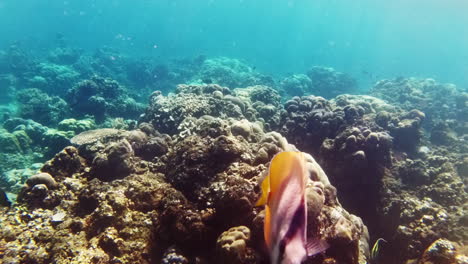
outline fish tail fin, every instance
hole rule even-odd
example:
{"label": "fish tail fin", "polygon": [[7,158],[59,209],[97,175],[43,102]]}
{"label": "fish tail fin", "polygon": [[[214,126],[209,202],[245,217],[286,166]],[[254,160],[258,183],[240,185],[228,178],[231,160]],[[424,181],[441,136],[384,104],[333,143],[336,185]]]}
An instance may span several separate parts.
{"label": "fish tail fin", "polygon": [[330,246],[325,240],[317,239],[313,239],[308,241],[306,246],[307,248],[307,254],[308,256],[312,256],[324,251],[328,249]]}

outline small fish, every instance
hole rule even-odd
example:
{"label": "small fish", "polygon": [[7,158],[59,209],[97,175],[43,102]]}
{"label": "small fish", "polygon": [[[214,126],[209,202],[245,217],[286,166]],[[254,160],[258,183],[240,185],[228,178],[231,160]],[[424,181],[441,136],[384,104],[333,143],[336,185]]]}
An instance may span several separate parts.
{"label": "small fish", "polygon": [[11,202],[10,202],[8,197],[6,193],[1,188],[0,190],[0,206],[4,206],[9,207],[11,206]]}
{"label": "small fish", "polygon": [[213,83],[212,79],[208,78],[206,78],[202,80],[203,83],[208,84],[212,84]]}
{"label": "small fish", "polygon": [[308,241],[306,232],[307,222],[307,211],[306,186],[309,178],[309,174],[304,154],[301,152],[288,151],[277,154],[272,160],[269,169],[269,173],[265,178],[261,184],[262,194],[256,205],[258,206],[265,205],[264,236],[270,255],[270,260],[272,264],[299,264],[309,256],[322,252],[328,248],[328,244],[324,241],[316,237],[311,237]]}
{"label": "small fish", "polygon": [[370,256],[370,263],[372,264],[377,263],[377,258],[378,260],[380,250],[380,246],[381,242],[386,242],[384,243],[388,242],[382,238],[379,238],[374,244],[371,251]]}

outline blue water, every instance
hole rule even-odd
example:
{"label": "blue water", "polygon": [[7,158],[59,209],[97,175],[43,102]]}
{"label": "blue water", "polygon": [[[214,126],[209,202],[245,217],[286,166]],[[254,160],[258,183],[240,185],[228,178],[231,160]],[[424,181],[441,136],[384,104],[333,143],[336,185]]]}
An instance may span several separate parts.
{"label": "blue water", "polygon": [[376,80],[401,76],[431,77],[441,82],[451,82],[463,87],[468,87],[468,20],[466,16],[468,0],[394,0],[390,1],[376,0],[159,0],[60,0],[41,1],[37,0],[0,0],[0,48],[4,48],[16,41],[29,49],[32,56],[41,54],[56,45],[55,40],[57,32],[63,34],[69,45],[92,51],[105,45],[118,48],[129,54],[158,57],[162,60],[177,57],[191,57],[201,54],[208,56],[225,56],[243,59],[259,71],[273,75],[301,73],[312,65],[325,65],[350,74],[361,82],[363,90]]}
{"label": "blue water", "polygon": [[[241,179],[225,180],[238,170],[250,183],[259,167],[250,169],[237,161],[260,163],[273,154],[276,136],[264,136],[260,144],[256,135],[243,135],[256,148],[265,142],[256,159],[239,154],[247,145],[247,141],[224,139],[228,123],[205,120],[201,128],[192,118],[183,120],[193,112],[218,114],[223,118],[248,118],[250,122],[262,123],[264,130],[280,132],[299,149],[320,158],[346,209],[364,219],[374,241],[383,233],[393,249],[384,255],[414,254],[430,245],[428,240],[439,234],[465,245],[466,236],[458,233],[467,222],[462,213],[467,183],[467,164],[468,79],[468,0],[0,0],[0,208],[7,198],[12,201],[26,189],[25,181],[42,169],[50,172],[68,163],[62,153],[55,164],[43,166],[45,162],[71,144],[75,136],[85,131],[102,128],[133,130],[140,124],[141,131],[128,132],[129,143],[119,135],[106,148],[86,146],[78,153],[89,161],[80,185],[97,174],[99,180],[108,181],[107,175],[133,174],[132,162],[137,174],[148,169],[159,174],[174,165],[174,172],[164,174],[169,183],[182,186],[193,179],[196,192],[183,193],[190,199],[202,193],[193,208],[200,208],[229,199],[239,199],[221,210],[216,209],[179,218],[192,223],[182,226],[175,222],[175,237],[183,238],[182,229],[197,228],[198,217],[217,226],[223,218],[218,216],[240,204],[243,212],[253,194],[234,196],[230,184],[243,184]],[[61,174],[56,180],[70,188],[63,209],[75,211],[95,202],[73,179],[65,183]],[[201,100],[202,96],[185,95],[167,96],[180,84],[213,84],[229,87],[223,90],[217,86],[203,86],[209,100]],[[187,148],[198,137],[183,139],[200,128],[200,139],[220,134],[220,149],[212,147],[219,138],[206,140],[208,147]],[[120,242],[107,241],[108,234],[99,237],[99,246],[110,255],[120,254]],[[40,243],[52,244],[41,238],[33,247],[29,245],[21,249],[23,260],[31,252],[52,253]],[[232,134],[256,133],[257,127],[243,122],[231,126]],[[157,213],[158,218],[176,217],[172,202],[157,202],[157,208],[169,207]],[[99,214],[91,215],[81,223],[92,223],[82,230],[94,229],[101,222]],[[136,214],[134,226],[145,227],[156,211],[149,210],[148,219]],[[162,247],[173,243],[154,233],[155,241],[147,242]],[[11,251],[0,237],[0,257],[6,252],[18,252],[19,245]],[[44,217],[58,230],[62,228],[47,215],[37,214],[32,221]],[[228,157],[214,160],[200,152],[204,150]],[[272,88],[259,86],[236,93],[235,89],[261,84]],[[152,200],[159,196],[159,189],[148,189]],[[330,100],[343,93],[362,94],[367,96],[343,96]],[[239,193],[253,191],[249,183],[248,187],[239,187]],[[91,234],[111,231],[106,225]],[[345,237],[349,233],[339,231],[339,221],[333,229]],[[77,250],[59,254],[73,258]],[[152,258],[160,253],[137,252]],[[220,188],[205,187],[200,179]],[[293,98],[305,95],[319,95],[327,99],[315,97]],[[179,170],[179,160],[190,167]],[[199,92],[196,88],[186,87],[180,90]],[[118,184],[101,189],[111,192]],[[152,130],[151,125],[159,132],[171,134],[162,136]],[[206,167],[207,177],[198,177]],[[221,200],[219,190],[228,190]],[[22,234],[17,241],[29,241]],[[389,105],[367,95],[386,100]],[[214,104],[227,109],[211,109]],[[197,229],[194,237],[205,233]],[[217,173],[224,167],[227,173]],[[101,191],[90,187],[90,192]],[[168,197],[177,197],[168,191]],[[436,206],[428,210],[427,204]]]}

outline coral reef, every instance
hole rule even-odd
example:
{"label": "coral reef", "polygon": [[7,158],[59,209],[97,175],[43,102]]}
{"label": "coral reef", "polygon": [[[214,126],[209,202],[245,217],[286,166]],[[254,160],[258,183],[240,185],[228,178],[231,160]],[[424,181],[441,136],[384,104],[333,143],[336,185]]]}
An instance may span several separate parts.
{"label": "coral reef", "polygon": [[[70,140],[79,148],[67,147],[43,166],[41,174],[29,177],[17,200],[26,207],[15,207],[0,214],[5,227],[0,232],[4,261],[47,263],[53,259],[56,263],[110,262],[167,263],[184,263],[199,261],[212,263],[225,260],[231,263],[256,263],[267,260],[262,250],[262,213],[252,206],[259,194],[258,181],[267,167],[264,162],[259,162],[259,155],[267,155],[262,160],[268,160],[277,152],[292,147],[276,132],[265,133],[260,129],[253,134],[241,133],[234,135],[238,121],[212,117],[195,119],[197,126],[187,132],[191,136],[171,138],[157,133],[149,123],[141,123],[138,130],[130,131],[110,129],[87,131]],[[311,185],[310,199],[323,202],[323,206],[310,207],[312,217],[310,231],[324,233],[329,240],[332,248],[319,258],[314,258],[311,263],[318,263],[325,258],[354,263],[367,258],[359,249],[366,236],[366,229],[359,218],[348,213],[341,207],[336,198],[336,189],[332,187],[323,171],[314,169],[318,174],[311,175],[315,184]],[[151,138],[160,138],[166,141],[165,151],[150,159],[139,157],[146,144],[153,145]],[[310,166],[319,167],[310,156]],[[34,240],[34,244],[24,244],[29,237]],[[265,154],[257,153],[257,149],[265,149]],[[337,252],[350,252],[343,256]],[[16,215],[22,215],[22,219],[17,220]]]}
{"label": "coral reef", "polygon": [[277,110],[279,107],[279,95],[272,89],[265,86],[256,86],[239,89],[232,91],[228,88],[213,84],[207,85],[178,85],[176,94],[168,96],[164,96],[158,91],[153,93],[150,98],[149,106],[140,121],[150,122],[158,131],[172,135],[186,130],[186,126],[190,126],[190,118],[198,118],[207,115],[217,117],[241,119],[247,119],[250,121],[258,121],[263,120],[267,129],[276,126],[279,121],[279,115]]}
{"label": "coral reef", "polygon": [[26,50],[17,43],[13,43],[15,44],[10,45],[6,51],[0,51],[0,73],[9,73],[13,74],[16,78],[23,78],[27,73],[31,71],[35,63],[33,57],[25,51]]}
{"label": "coral reef", "polygon": [[71,131],[76,134],[78,134],[82,132],[94,129],[96,125],[93,119],[87,119],[77,120],[73,118],[68,118],[70,119],[65,119],[59,122],[58,125],[58,130],[65,131]]}
{"label": "coral reef", "polygon": [[[307,233],[326,239],[330,249],[306,260],[310,264],[338,263],[421,264],[466,263],[467,221],[468,147],[468,93],[451,84],[441,84],[431,79],[399,78],[377,82],[369,95],[348,95],[357,91],[357,82],[349,76],[330,68],[315,66],[305,74],[291,74],[277,82],[241,61],[225,57],[209,58],[203,56],[164,61],[158,57],[135,58],[111,47],[103,47],[91,53],[65,46],[63,36],[57,34],[58,47],[45,53],[46,58],[33,57],[17,43],[0,52],[0,118],[3,124],[0,129],[0,258],[5,263],[264,263],[268,261],[262,234],[264,211],[253,206],[260,193],[259,184],[273,155],[285,150],[306,151],[311,176],[307,191],[309,223]],[[368,243],[383,238],[388,242],[379,245],[378,259],[372,258]],[[147,110],[141,102],[149,97]]]}
{"label": "coral reef", "polygon": [[[217,242],[217,250],[223,263],[245,263],[248,258],[249,258],[247,250],[247,244],[250,240],[250,231],[248,227],[244,226],[239,226],[237,227],[233,227],[228,230],[224,232],[218,237]],[[252,254],[252,252],[249,253]]]}
{"label": "coral reef", "polygon": [[448,264],[455,263],[459,264],[463,263],[467,263],[468,258],[457,254],[457,249],[450,241],[442,239],[438,239],[427,248],[418,262],[418,264]]}
{"label": "coral reef", "polygon": [[317,66],[313,67],[307,71],[307,75],[310,79],[312,81],[312,85],[310,89],[312,94],[325,97],[325,98],[330,99],[338,95],[343,94],[347,94],[351,93],[356,92],[357,88],[357,82],[350,76],[344,73],[339,72],[332,68]]}
{"label": "coral reef", "polygon": [[204,83],[211,84],[211,83],[234,88],[244,87],[254,85],[272,85],[273,81],[270,77],[260,74],[246,64],[236,59],[224,57],[215,57],[217,58],[205,59],[203,62],[198,73],[195,77],[195,80],[199,80]]}
{"label": "coral reef", "polygon": [[68,104],[61,98],[57,96],[50,96],[36,88],[32,88],[23,90],[17,92],[17,99],[20,104],[19,113],[19,117],[27,119],[31,119],[39,123],[46,125],[55,125],[59,122],[65,118],[70,115],[70,110]]}
{"label": "coral reef", "polygon": [[27,120],[19,118],[12,118],[6,120],[3,124],[4,129],[0,129],[0,173],[1,177],[0,184],[9,191],[12,190],[16,193],[18,189],[17,185],[25,182],[24,176],[20,176],[24,171],[28,173],[33,173],[39,169],[37,168],[33,169],[34,172],[30,172],[29,167],[36,163],[43,162],[52,157],[63,148],[70,144],[69,139],[75,134],[71,131],[62,131],[49,128],[31,120]]}
{"label": "coral reef", "polygon": [[57,47],[57,48],[49,52],[49,56],[48,57],[49,61],[53,62],[53,63],[65,65],[70,65],[76,63],[79,59],[82,53],[82,50],[76,48],[66,47]]}
{"label": "coral reef", "polygon": [[413,109],[417,109],[425,113],[427,119],[424,123],[425,128],[430,131],[436,124],[440,122],[444,123],[448,120],[452,120],[459,119],[464,122],[468,121],[466,113],[467,109],[466,106],[467,100],[466,91],[465,93],[460,90],[453,84],[441,84],[432,79],[402,78],[387,80],[382,80],[376,83],[372,89],[371,94],[409,111]]}
{"label": "coral reef", "polygon": [[421,255],[426,247],[439,238],[444,238],[462,242],[467,240],[468,225],[462,223],[467,209],[463,207],[468,198],[461,179],[458,175],[450,158],[430,153],[422,160],[405,159],[396,163],[391,173],[392,177],[385,178],[386,191],[382,194],[382,200],[384,205],[381,209],[382,223],[389,223],[387,231],[394,236],[389,244],[395,247],[392,252],[399,252],[399,258],[416,258]]}
{"label": "coral reef", "polygon": [[143,106],[130,97],[128,95],[123,87],[116,81],[96,76],[94,76],[89,80],[85,80],[80,82],[68,90],[67,100],[74,113],[78,116],[92,115],[98,121],[102,122],[107,117],[136,118],[143,110]]}
{"label": "coral reef", "polygon": [[307,75],[303,74],[295,74],[295,75],[288,77],[284,78],[280,83],[281,88],[284,93],[289,95],[290,96],[300,96],[309,95],[314,91],[310,90],[312,89],[312,81]]}
{"label": "coral reef", "polygon": [[2,95],[0,98],[0,104],[3,104],[11,102],[14,98],[14,93],[16,90],[16,83],[17,81],[13,74],[0,74],[0,92]]}
{"label": "coral reef", "polygon": [[35,75],[27,81],[30,87],[38,88],[47,93],[61,96],[65,95],[67,88],[73,86],[73,84],[79,80],[80,74],[72,68],[68,66],[49,63],[39,63],[35,71],[36,75]]}
{"label": "coral reef", "polygon": [[[400,263],[406,259],[415,258],[421,255],[426,247],[435,240],[444,237],[462,243],[468,238],[454,234],[466,233],[466,225],[460,225],[460,217],[465,211],[463,205],[467,200],[466,191],[462,181],[455,168],[459,158],[456,153],[449,154],[444,148],[426,147],[422,125],[425,119],[425,114],[418,110],[406,111],[390,105],[379,99],[367,96],[341,95],[327,102],[324,98],[312,96],[296,97],[285,103],[286,113],[282,115],[281,132],[292,143],[302,150],[315,154],[340,193],[344,207],[349,209],[367,220],[371,233],[391,239],[389,252],[399,252],[399,254],[384,255],[388,260]],[[425,205],[421,204],[424,199],[428,199]],[[455,233],[447,230],[461,230]],[[423,221],[422,216],[431,220]],[[421,223],[425,223],[425,227],[420,227]],[[448,156],[445,160],[442,153]]]}

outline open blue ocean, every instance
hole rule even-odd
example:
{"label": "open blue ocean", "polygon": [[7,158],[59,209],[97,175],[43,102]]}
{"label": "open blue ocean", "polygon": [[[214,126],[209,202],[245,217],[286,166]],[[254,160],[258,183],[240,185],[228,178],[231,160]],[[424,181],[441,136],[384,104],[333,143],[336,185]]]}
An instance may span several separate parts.
{"label": "open blue ocean", "polygon": [[183,264],[187,263],[394,264],[468,264],[468,1],[464,0],[25,0],[0,0],[0,263],[160,263]]}

